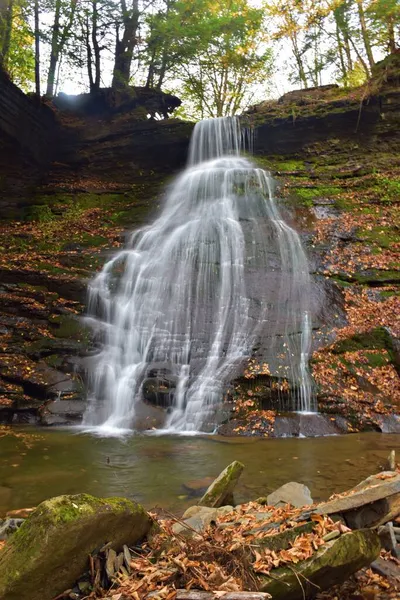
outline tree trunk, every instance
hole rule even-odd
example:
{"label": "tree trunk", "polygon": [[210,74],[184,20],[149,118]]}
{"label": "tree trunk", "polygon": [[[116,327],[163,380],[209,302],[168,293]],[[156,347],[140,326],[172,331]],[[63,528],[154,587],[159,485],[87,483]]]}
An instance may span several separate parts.
{"label": "tree trunk", "polygon": [[291,37],[293,52],[296,62],[298,70],[299,79],[305,89],[308,88],[308,83],[302,59],[301,54],[298,48],[297,36],[295,32]]}
{"label": "tree trunk", "polygon": [[56,0],[54,22],[52,30],[51,49],[49,69],[48,74],[47,81],[46,96],[53,97],[55,81],[55,77],[57,65],[59,57],[59,42],[60,22],[61,4],[61,0]]}
{"label": "tree trunk", "polygon": [[94,76],[93,89],[90,90],[97,92],[100,87],[101,65],[100,49],[98,41],[98,9],[97,0],[92,0],[93,7],[92,16],[92,40],[94,55],[95,77]]}
{"label": "tree trunk", "polygon": [[94,82],[92,68],[92,51],[90,43],[90,38],[89,17],[90,16],[86,15],[85,29],[84,33],[85,37],[85,41],[87,60],[87,70],[88,74],[90,91],[92,92],[94,89]]}
{"label": "tree trunk", "polygon": [[365,72],[367,77],[369,77],[371,73],[366,62],[363,58],[356,46],[352,38],[348,38],[350,42],[353,47],[355,53],[363,68]]}
{"label": "tree trunk", "polygon": [[71,0],[69,18],[61,33],[60,30],[61,0],[56,0],[55,15],[52,36],[50,62],[47,83],[46,95],[52,97],[54,94],[55,76],[58,62],[71,29],[74,21],[75,13],[77,4],[77,0]]}
{"label": "tree trunk", "polygon": [[4,5],[0,9],[0,66],[6,67],[10,48],[12,26],[13,12],[13,0],[5,0]]}
{"label": "tree trunk", "polygon": [[338,24],[336,20],[336,37],[338,48],[338,52],[339,56],[340,66],[342,73],[342,79],[344,83],[346,87],[348,83],[348,74],[344,58],[343,48],[343,44],[341,38],[339,25]]}
{"label": "tree trunk", "polygon": [[367,57],[370,69],[371,71],[375,63],[375,61],[373,56],[371,44],[367,26],[363,4],[363,0],[356,0],[357,2],[359,19],[360,23],[362,36]]}
{"label": "tree trunk", "polygon": [[34,9],[34,27],[35,49],[35,91],[37,96],[40,97],[40,36],[39,13],[39,0],[35,0]]}
{"label": "tree trunk", "polygon": [[388,50],[390,54],[397,52],[397,47],[395,37],[395,24],[393,16],[389,16],[387,21],[388,39]]}
{"label": "tree trunk", "polygon": [[119,34],[117,29],[115,57],[113,72],[112,87],[118,89],[123,89],[128,87],[130,78],[130,71],[134,49],[136,44],[136,36],[139,20],[139,15],[138,0],[132,0],[132,8],[128,9],[126,4],[126,0],[120,0],[122,15],[122,21],[124,29],[122,39],[119,39]]}

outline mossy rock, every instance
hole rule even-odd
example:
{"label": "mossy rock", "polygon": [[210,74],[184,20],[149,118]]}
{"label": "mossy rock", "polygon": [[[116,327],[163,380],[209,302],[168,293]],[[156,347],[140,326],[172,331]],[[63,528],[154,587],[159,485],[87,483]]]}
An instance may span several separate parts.
{"label": "mossy rock", "polygon": [[209,487],[204,495],[198,503],[199,506],[203,506],[216,508],[233,503],[232,501],[233,492],[243,470],[244,465],[238,461],[234,461],[224,469]]}
{"label": "mossy rock", "polygon": [[152,520],[142,507],[134,502],[124,498],[111,498],[103,499],[84,494],[70,496],[66,495],[53,498],[41,503],[16,533],[12,535],[4,549],[0,553],[0,598],[7,600],[50,600],[72,586],[87,568],[89,554],[99,549],[106,543],[110,543],[113,549],[120,550],[124,544],[133,545],[142,539],[150,531]]}
{"label": "mossy rock", "polygon": [[83,324],[82,320],[75,316],[69,315],[54,315],[48,319],[52,326],[52,332],[55,337],[64,339],[75,340],[84,344],[88,344],[90,339],[90,330]]}
{"label": "mossy rock", "polygon": [[303,598],[311,598],[319,592],[346,581],[351,575],[363,567],[368,566],[379,555],[381,547],[379,537],[375,531],[367,529],[344,534],[335,540],[327,543],[309,559],[298,563],[291,568],[284,568],[274,569],[272,573],[273,579],[266,576],[260,577],[260,591],[270,593],[274,600],[299,600]]}
{"label": "mossy rock", "polygon": [[387,351],[383,354],[377,354],[367,353],[366,357],[371,366],[384,366],[389,361],[396,363],[396,354],[392,337],[388,330],[382,326],[368,331],[356,334],[349,338],[339,341],[333,346],[332,351],[335,354],[342,354],[347,352],[351,352],[367,350],[380,350]]}

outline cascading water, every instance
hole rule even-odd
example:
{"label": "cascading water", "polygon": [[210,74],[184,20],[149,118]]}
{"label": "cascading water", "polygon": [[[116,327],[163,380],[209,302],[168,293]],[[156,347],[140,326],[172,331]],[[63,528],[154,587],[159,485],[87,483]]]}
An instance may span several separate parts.
{"label": "cascading water", "polygon": [[309,275],[307,261],[298,234],[282,220],[273,195],[273,182],[269,174],[240,155],[245,135],[241,130],[239,119],[227,117],[202,121],[195,126],[190,145],[188,166],[171,188],[160,216],[152,224],[133,233],[126,248],[109,261],[89,286],[89,310],[92,320],[103,332],[104,348],[97,358],[90,382],[91,397],[84,421],[87,426],[100,426],[104,429],[134,427],[135,409],[141,399],[147,379],[161,373],[174,388],[172,405],[165,426],[174,431],[213,430],[227,383],[240,373],[257,348],[271,375],[289,380],[292,387],[292,410],[314,410],[310,379],[307,367],[311,336]]}

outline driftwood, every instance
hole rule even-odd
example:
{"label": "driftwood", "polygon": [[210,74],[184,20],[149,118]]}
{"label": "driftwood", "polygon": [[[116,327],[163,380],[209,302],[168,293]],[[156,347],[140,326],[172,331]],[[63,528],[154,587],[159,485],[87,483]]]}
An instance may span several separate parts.
{"label": "driftwood", "polygon": [[214,600],[218,598],[225,600],[267,600],[273,598],[269,593],[261,592],[240,591],[232,592],[211,592],[192,590],[177,590],[176,600]]}

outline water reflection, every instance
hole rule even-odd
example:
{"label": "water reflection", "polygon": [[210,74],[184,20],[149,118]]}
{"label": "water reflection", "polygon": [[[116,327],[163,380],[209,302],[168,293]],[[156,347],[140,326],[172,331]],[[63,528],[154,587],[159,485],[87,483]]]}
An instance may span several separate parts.
{"label": "water reflection", "polygon": [[194,500],[185,497],[184,482],[216,475],[232,460],[241,460],[246,467],[236,495],[238,501],[254,499],[291,480],[302,482],[309,486],[315,499],[322,499],[353,485],[371,473],[380,469],[390,450],[399,445],[400,435],[364,434],[334,437],[300,439],[296,438],[268,440],[238,438],[231,440],[216,437],[132,436],[121,439],[96,437],[59,430],[41,431],[24,430],[37,435],[34,439],[6,436],[0,439],[0,514],[8,509],[35,505],[48,497],[59,494],[84,492],[102,496],[121,495],[138,500],[148,508],[157,505],[179,512]]}

